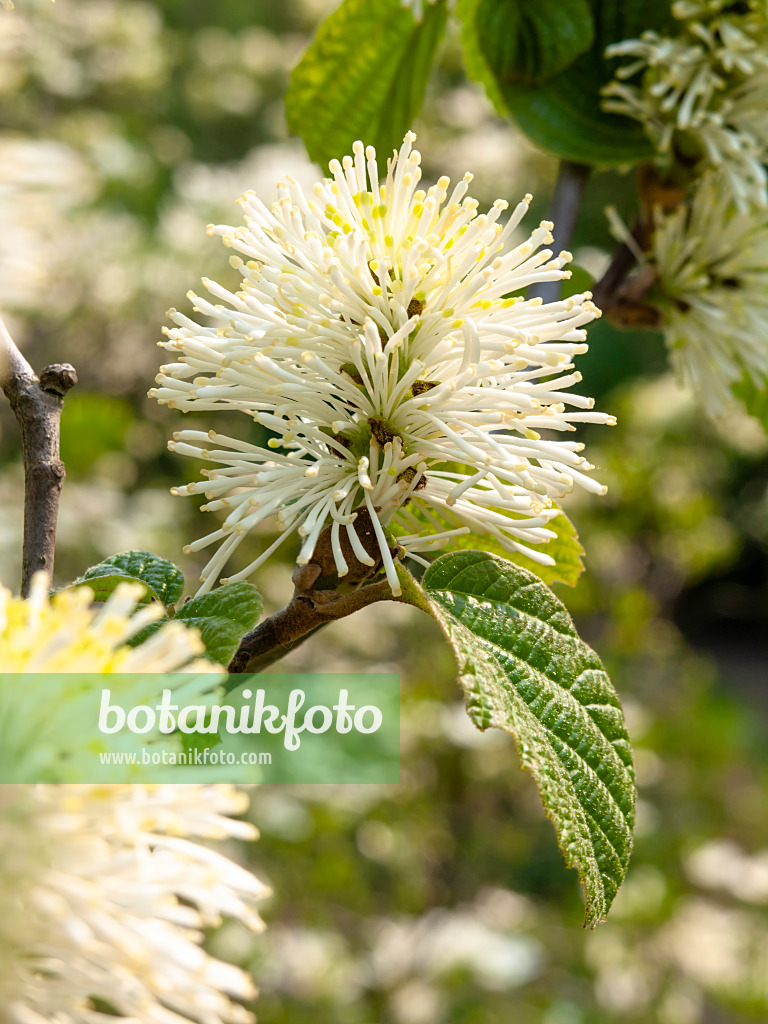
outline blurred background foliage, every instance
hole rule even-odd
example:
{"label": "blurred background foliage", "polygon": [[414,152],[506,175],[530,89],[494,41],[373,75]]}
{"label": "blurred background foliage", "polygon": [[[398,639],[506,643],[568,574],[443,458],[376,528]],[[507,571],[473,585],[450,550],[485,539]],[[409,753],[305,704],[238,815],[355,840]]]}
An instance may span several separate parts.
{"label": "blurred background foliage", "polygon": [[[598,649],[623,699],[636,752],[640,800],[636,847],[626,884],[605,926],[584,934],[578,880],[564,866],[530,778],[521,773],[510,737],[476,733],[461,710],[451,656],[435,625],[409,608],[379,605],[320,632],[279,666],[287,669],[398,670],[403,678],[403,781],[399,787],[264,787],[254,792],[252,814],[263,840],[248,852],[274,886],[267,934],[254,941],[232,925],[211,936],[212,948],[252,969],[262,990],[257,1009],[262,1024],[529,1024],[600,1024],[617,1021],[710,1024],[764,1019],[768,1013],[768,652],[767,648],[768,442],[757,422],[736,411],[712,423],[667,373],[659,337],[651,332],[620,332],[601,320],[590,329],[591,351],[581,362],[585,391],[620,419],[618,428],[586,431],[590,457],[611,489],[606,499],[582,497],[567,506],[587,552],[587,571],[575,589],[558,587],[586,639]],[[269,200],[278,177],[289,171],[306,184],[320,173],[285,127],[283,99],[290,69],[334,0],[229,0],[221,5],[187,0],[22,0],[0,19],[0,306],[34,366],[69,359],[82,380],[65,404],[62,446],[68,472],[61,513],[56,580],[66,582],[98,559],[127,548],[151,548],[183,565],[191,590],[198,566],[180,548],[208,526],[193,504],[168,493],[190,473],[164,446],[181,417],[145,399],[162,356],[154,346],[168,306],[186,309],[184,295],[205,273],[225,282],[230,271],[220,243],[205,236],[208,221],[237,222],[236,196],[250,187]],[[466,80],[455,41],[448,38],[416,128],[428,178],[474,170],[473,193],[483,202],[535,192],[534,222],[547,211],[556,165],[496,117],[481,91]],[[635,189],[630,175],[596,174],[589,186],[573,247],[581,275],[600,276],[613,245],[603,210],[609,203],[630,219]],[[0,405],[0,580],[16,588],[20,557],[22,475],[15,424]],[[271,611],[290,594],[290,550],[257,579]],[[254,558],[257,537],[240,558]]]}

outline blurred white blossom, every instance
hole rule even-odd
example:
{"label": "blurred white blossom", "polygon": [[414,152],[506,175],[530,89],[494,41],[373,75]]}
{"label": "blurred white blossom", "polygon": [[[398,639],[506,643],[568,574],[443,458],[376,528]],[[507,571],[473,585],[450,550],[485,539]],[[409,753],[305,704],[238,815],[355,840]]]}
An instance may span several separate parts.
{"label": "blurred white blossom", "polygon": [[719,889],[747,902],[758,904],[768,904],[768,850],[760,850],[750,855],[732,840],[721,838],[709,841],[696,849],[686,859],[685,866],[688,877],[696,884],[708,889]]}
{"label": "blurred white blossom", "polygon": [[19,1024],[92,1024],[105,1013],[149,1024],[212,1024],[248,1022],[252,1017],[239,1001],[252,1000],[256,994],[250,978],[240,969],[213,958],[201,946],[203,929],[219,924],[224,916],[238,920],[256,932],[264,927],[253,905],[267,890],[252,874],[210,847],[210,841],[255,838],[253,827],[232,817],[246,810],[247,797],[228,786],[207,785],[113,786],[79,785],[0,786],[0,990],[4,1019]]}
{"label": "blurred white blossom", "polygon": [[[167,622],[137,648],[126,646],[131,637],[164,614],[159,602],[136,608],[146,590],[140,583],[121,583],[98,611],[93,607],[93,591],[87,587],[64,590],[49,600],[47,576],[42,572],[35,577],[28,599],[17,599],[0,586],[0,776],[8,783],[33,777],[53,782],[68,782],[88,777],[98,752],[120,750],[122,742],[131,743],[131,736],[105,735],[98,728],[98,703],[105,673],[113,676],[109,683],[115,701],[123,707],[159,704],[165,687],[171,687],[179,703],[216,704],[225,670],[200,656],[205,650],[198,631],[180,622]],[[182,750],[180,735],[164,735],[156,729],[141,737],[148,750],[158,743],[167,749]],[[134,768],[136,782],[147,778],[140,764]],[[25,673],[25,685],[19,685],[17,673]],[[170,768],[169,777],[183,769]],[[165,673],[184,673],[174,678]],[[154,779],[159,769],[150,768]],[[117,768],[121,778],[125,769]]]}
{"label": "blurred white blossom", "polygon": [[762,391],[768,377],[768,225],[759,217],[737,210],[719,176],[710,172],[702,179],[689,205],[682,205],[670,214],[657,213],[651,255],[658,277],[658,294],[653,297],[664,318],[663,327],[672,362],[681,377],[712,413],[719,413],[730,399],[730,387],[747,376]]}
{"label": "blurred white blossom", "polygon": [[49,600],[47,576],[39,572],[33,579],[29,598],[14,598],[6,588],[0,587],[0,664],[6,673],[80,672],[87,673],[173,672],[184,669],[220,673],[221,668],[195,656],[205,653],[198,631],[177,622],[166,623],[146,642],[135,648],[124,646],[137,632],[164,615],[162,607],[156,602],[136,609],[146,590],[140,583],[121,583],[99,610],[93,607],[93,593],[88,586],[62,591]]}

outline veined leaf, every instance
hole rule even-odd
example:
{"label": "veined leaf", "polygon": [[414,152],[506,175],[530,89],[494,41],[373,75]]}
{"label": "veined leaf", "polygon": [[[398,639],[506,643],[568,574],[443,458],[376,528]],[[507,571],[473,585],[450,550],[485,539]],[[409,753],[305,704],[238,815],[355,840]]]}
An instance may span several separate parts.
{"label": "veined leaf", "polygon": [[[147,551],[129,551],[114,555],[104,560],[98,568],[105,566],[113,566],[151,587],[163,605],[175,604],[182,595],[184,584],[183,572],[168,560]],[[94,570],[90,570],[84,575],[88,579],[88,573]]]}
{"label": "veined leaf", "polygon": [[227,665],[236,651],[242,636],[254,626],[262,611],[262,599],[256,587],[244,582],[226,584],[209,593],[193,598],[178,610],[175,618],[200,629],[208,658],[223,665]]}
{"label": "veined leaf", "polygon": [[[93,591],[93,600],[97,603],[106,602],[115,589],[122,583],[129,582],[133,583],[140,582],[137,578],[113,566],[100,565],[92,567],[81,577],[62,590],[78,587],[87,586]],[[144,593],[139,599],[139,603],[148,604],[157,599],[157,595],[152,588],[144,583]]]}
{"label": "veined leaf", "polygon": [[479,0],[475,16],[478,45],[491,72],[499,82],[535,83],[543,81],[565,69],[592,44],[594,37],[594,23],[588,0]]}
{"label": "veined leaf", "polygon": [[166,606],[177,602],[182,593],[184,582],[183,573],[172,562],[146,551],[128,551],[111,556],[100,563],[87,569],[83,576],[73,582],[71,586],[88,585],[94,592],[94,601],[104,602],[121,582],[139,582],[144,585],[145,591],[139,603],[149,603],[156,599]]}
{"label": "veined leaf", "polygon": [[347,0],[320,25],[317,36],[293,72],[285,103],[290,130],[302,136],[311,158],[325,167],[330,159],[350,153],[353,142],[359,139],[375,146],[381,158],[399,147],[422,101],[435,52],[444,30],[447,12],[445,0],[427,6],[420,24],[398,0]]}
{"label": "veined leaf", "polygon": [[525,134],[537,144],[564,159],[602,166],[613,166],[641,161],[652,155],[653,150],[640,125],[631,119],[603,111],[601,90],[613,78],[620,61],[605,59],[604,50],[611,43],[639,36],[642,31],[652,29],[663,32],[672,21],[670,0],[588,0],[594,20],[595,36],[592,45],[564,70],[550,78],[531,84],[497,78],[484,55],[478,20],[482,0],[459,0],[458,13],[462,20],[465,60],[469,74],[484,84],[498,110],[510,115]]}
{"label": "veined leaf", "polygon": [[[206,656],[214,662],[226,666],[236,651],[241,637],[253,627],[262,613],[262,601],[259,592],[253,585],[241,582],[226,584],[209,593],[194,598],[182,605],[174,618],[199,630],[205,647]],[[167,616],[143,628],[129,642],[129,646],[139,646],[171,619]]]}
{"label": "veined leaf", "polygon": [[404,580],[404,593],[414,604],[427,605],[454,648],[469,715],[480,730],[495,726],[514,735],[522,764],[535,778],[547,815],[552,819],[566,863],[577,869],[586,893],[586,926],[592,926],[604,920],[626,872],[631,849],[636,794],[629,741],[619,701],[597,655],[579,638],[566,608],[540,580],[525,570],[485,552],[471,551],[440,557],[424,574],[421,592],[413,580]]}

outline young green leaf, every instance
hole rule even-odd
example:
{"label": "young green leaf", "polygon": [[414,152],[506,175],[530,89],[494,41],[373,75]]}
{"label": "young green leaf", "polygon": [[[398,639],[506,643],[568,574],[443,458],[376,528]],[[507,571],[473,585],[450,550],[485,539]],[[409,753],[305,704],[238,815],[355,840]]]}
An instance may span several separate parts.
{"label": "young green leaf", "polygon": [[[84,575],[62,590],[86,585],[93,590],[94,602],[99,603],[105,602],[114,591],[121,583],[128,582],[135,583],[140,581],[129,573],[110,565],[99,564],[88,569]],[[139,603],[148,604],[158,599],[154,590],[145,583],[144,588],[144,593],[139,599]]]}
{"label": "young green leaf", "polygon": [[499,82],[536,83],[548,79],[566,68],[593,43],[594,24],[588,0],[483,0],[479,0],[475,16],[477,43],[491,72]]}
{"label": "young green leaf", "polygon": [[421,104],[433,59],[446,23],[446,0],[427,6],[420,24],[398,0],[347,0],[320,25],[316,38],[294,70],[286,98],[286,111],[290,130],[302,136],[311,158],[326,167],[330,159],[350,153],[353,142],[358,139],[375,146],[381,157],[399,146]]}
{"label": "young green leaf", "polygon": [[94,591],[94,601],[105,602],[121,582],[141,582],[146,590],[139,603],[149,603],[156,600],[167,606],[176,602],[182,594],[184,583],[183,573],[170,561],[146,551],[129,551],[111,556],[102,562],[87,569],[84,574],[69,586],[75,587],[87,585]]}
{"label": "young green leaf", "polygon": [[574,525],[566,515],[563,513],[548,523],[548,527],[557,535],[541,548],[556,561],[554,566],[541,565],[522,553],[495,552],[495,553],[532,573],[548,585],[557,582],[563,582],[571,586],[575,585],[584,569],[582,558],[585,552],[580,542]]}
{"label": "young green leaf", "polygon": [[619,61],[605,59],[604,50],[611,43],[638,36],[644,30],[664,31],[671,21],[671,0],[588,0],[593,16],[595,36],[591,46],[564,70],[552,77],[533,83],[497,78],[484,53],[481,28],[478,24],[483,0],[459,0],[458,12],[463,24],[463,42],[468,73],[484,84],[498,109],[511,115],[521,130],[534,142],[564,159],[602,166],[613,166],[641,161],[652,155],[652,148],[639,124],[625,117],[603,112],[601,90],[613,77]]}
{"label": "young green leaf", "polygon": [[[218,664],[226,666],[238,648],[241,637],[255,626],[262,612],[262,600],[258,591],[253,585],[243,582],[226,584],[209,593],[193,598],[181,606],[174,618],[199,630],[205,647],[206,656]],[[129,646],[139,646],[171,619],[166,616],[145,627],[128,641]]]}
{"label": "young green leaf", "polygon": [[[164,605],[175,604],[182,595],[184,584],[184,575],[172,562],[146,551],[129,551],[111,556],[103,561],[98,568],[113,566],[150,587],[157,597]],[[87,579],[93,570],[88,570],[83,578]]]}
{"label": "young green leaf", "polygon": [[175,618],[199,629],[209,658],[218,663],[226,666],[234,654],[244,633],[252,629],[262,612],[262,599],[257,589],[251,584],[241,582],[224,585],[209,593],[194,598],[179,608]]}
{"label": "young green leaf", "polygon": [[421,594],[412,580],[404,588],[405,598],[424,607],[425,599],[455,650],[469,715],[481,731],[494,726],[514,735],[523,766],[533,775],[567,864],[576,867],[586,893],[586,926],[603,921],[626,872],[631,849],[636,794],[629,741],[619,701],[597,655],[579,638],[566,608],[538,578],[523,569],[485,552],[469,551],[440,557],[424,574]]}
{"label": "young green leaf", "polygon": [[[563,512],[549,523],[548,528],[557,535],[541,547],[542,551],[554,559],[555,565],[543,565],[521,553],[511,553],[491,536],[469,533],[451,538],[445,542],[445,547],[454,550],[481,550],[501,557],[530,571],[548,585],[558,582],[575,585],[584,568],[582,560],[584,550],[579,541],[575,527],[565,514]],[[451,515],[450,510],[442,512],[429,508],[429,518],[418,506],[409,510],[412,518],[423,524],[425,532],[447,531],[461,525],[460,521]],[[399,532],[403,535],[404,527]]]}

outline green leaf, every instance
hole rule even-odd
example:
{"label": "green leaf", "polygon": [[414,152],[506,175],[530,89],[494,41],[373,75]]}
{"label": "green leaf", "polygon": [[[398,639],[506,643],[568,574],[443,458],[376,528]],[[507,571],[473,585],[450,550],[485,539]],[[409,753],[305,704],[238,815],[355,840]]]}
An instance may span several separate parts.
{"label": "green leaf", "polygon": [[350,153],[353,142],[359,139],[374,146],[382,157],[399,146],[421,104],[432,62],[446,22],[446,0],[427,6],[421,23],[416,22],[411,11],[402,7],[399,0],[347,0],[320,25],[317,35],[292,74],[285,104],[290,131],[301,135],[311,158],[325,167],[330,159]]}
{"label": "green leaf", "polygon": [[412,579],[403,589],[406,599],[423,606],[424,598],[454,648],[470,717],[481,731],[494,726],[514,735],[522,763],[534,778],[568,866],[576,867],[586,893],[586,926],[604,920],[626,872],[631,850],[636,792],[629,741],[619,701],[597,655],[578,636],[566,608],[540,580],[523,569],[487,553],[475,551],[443,556],[428,569],[422,580],[423,594],[414,596],[417,586]]}
{"label": "green leaf", "polygon": [[172,562],[146,551],[129,551],[106,558],[100,565],[88,570],[82,579],[89,579],[95,570],[101,570],[105,567],[115,567],[129,576],[142,582],[149,587],[164,605],[175,604],[182,595],[184,584],[183,573]]}
{"label": "green leaf", "polygon": [[456,11],[462,25],[462,42],[464,63],[469,77],[483,85],[489,98],[498,112],[502,117],[509,116],[509,112],[497,80],[490,68],[480,46],[475,15],[480,0],[457,0]]}
{"label": "green leaf", "polygon": [[[582,560],[584,550],[579,541],[575,527],[565,514],[561,513],[547,525],[556,535],[553,539],[541,546],[541,550],[556,560],[554,565],[543,565],[523,554],[509,552],[492,537],[471,533],[451,538],[445,542],[445,547],[454,550],[481,550],[501,557],[527,569],[548,585],[559,582],[574,586],[584,569]],[[444,513],[430,507],[429,515],[444,531],[462,525],[447,509]],[[409,508],[409,513],[424,524],[424,532],[438,532],[435,524],[430,522],[415,501]],[[404,527],[396,525],[394,532],[402,537],[407,532]]]}
{"label": "green leaf", "polygon": [[104,602],[121,582],[133,581],[142,583],[146,589],[140,603],[149,603],[156,599],[166,606],[173,604],[181,597],[184,584],[183,573],[172,562],[146,551],[128,551],[111,556],[100,563],[89,568],[72,586],[88,585],[93,589],[95,602]]}
{"label": "green leaf", "polygon": [[591,47],[559,74],[534,84],[496,79],[485,55],[478,34],[477,18],[481,0],[460,0],[458,11],[463,23],[463,42],[468,73],[484,84],[498,109],[511,115],[518,126],[532,141],[563,159],[603,166],[613,166],[645,160],[654,152],[640,125],[631,119],[602,111],[601,89],[612,79],[621,61],[604,58],[605,48],[611,43],[638,36],[642,31],[653,29],[663,32],[672,21],[670,0],[588,0],[594,19],[595,37]]}
{"label": "green leaf", "polygon": [[745,372],[744,376],[732,386],[733,395],[743,403],[748,414],[758,419],[764,429],[768,433],[768,380],[763,381],[762,387],[758,386],[752,378],[750,374]]}
{"label": "green leaf", "polygon": [[236,651],[242,636],[254,626],[262,612],[262,601],[258,590],[251,584],[242,582],[226,584],[211,592],[192,599],[180,607],[175,618],[199,629],[209,658],[222,665],[227,665]]}
{"label": "green leaf", "polygon": [[[111,566],[100,564],[88,569],[84,575],[73,582],[70,586],[61,589],[69,589],[86,585],[91,588],[94,594],[94,602],[105,602],[117,587],[123,582],[141,582],[128,573]],[[152,588],[144,584],[144,593],[138,603],[147,604],[157,599],[157,595]]]}
{"label": "green leaf", "polygon": [[499,82],[535,83],[543,81],[562,71],[590,47],[594,39],[594,24],[588,0],[478,0],[475,18],[478,46],[491,72]]}

